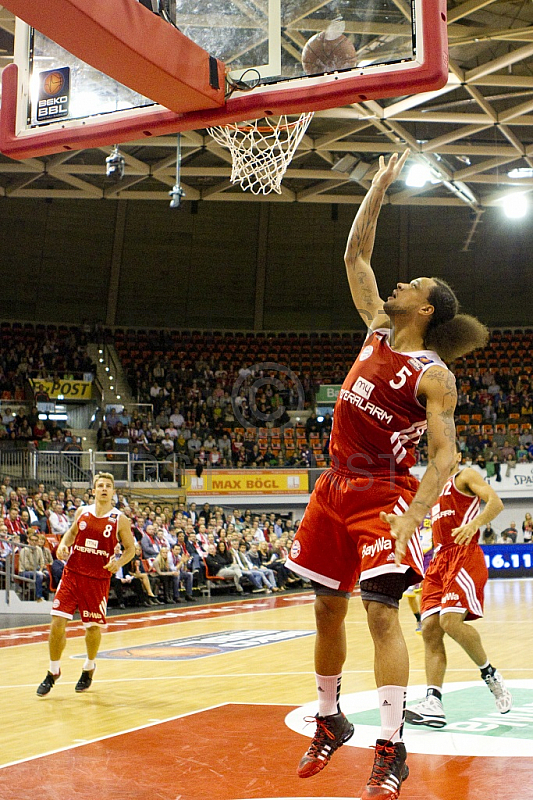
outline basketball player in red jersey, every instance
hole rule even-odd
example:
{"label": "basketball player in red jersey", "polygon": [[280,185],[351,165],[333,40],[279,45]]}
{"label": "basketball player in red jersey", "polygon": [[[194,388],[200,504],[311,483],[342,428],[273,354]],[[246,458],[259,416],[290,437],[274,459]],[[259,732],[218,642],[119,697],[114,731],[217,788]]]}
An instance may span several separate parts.
{"label": "basketball player in red jersey", "polygon": [[[66,643],[65,633],[67,622],[72,619],[77,607],[86,631],[85,636],[87,655],[80,678],[75,687],[76,692],[86,691],[91,685],[101,638],[101,629],[107,625],[105,617],[111,577],[122,566],[130,562],[135,554],[135,543],[128,518],[113,506],[114,478],[110,473],[100,473],[95,477],[93,485],[95,504],[81,507],[77,510],[73,524],[62,538],[57,550],[57,558],[64,560],[68,559],[53,604],[49,640],[50,666],[47,675],[37,689],[37,695],[41,697],[47,696],[61,675],[60,659]],[[119,559],[115,559],[114,550],[118,541],[122,544],[124,551]]]}
{"label": "basketball player in red jersey", "polygon": [[[492,521],[503,509],[503,504],[496,493],[474,468],[466,468],[457,472],[461,456],[458,449],[453,474],[446,484],[433,511],[432,525],[436,554],[429,566],[423,584],[421,605],[422,619],[422,632],[425,648],[426,674],[428,686],[425,700],[406,712],[406,721],[412,725],[440,728],[447,724],[442,701],[442,689],[447,662],[444,638],[445,632],[460,645],[479,668],[483,679],[494,696],[497,708],[503,715],[512,708],[512,698],[504,683],[502,676],[489,662],[479,634],[466,620],[474,620],[483,617],[484,590],[488,577],[483,551],[479,545],[480,526]],[[487,505],[480,511],[480,499]]]}
{"label": "basketball player in red jersey", "polygon": [[[485,344],[489,333],[475,318],[457,314],[458,302],[449,286],[436,278],[424,277],[398,284],[385,303],[380,297],[370,263],[379,212],[389,185],[398,177],[409,152],[399,159],[395,153],[386,165],[383,158],[354,220],[344,258],[353,300],[369,330],[364,346],[345,380],[336,403],[330,444],[331,466],[318,479],[286,565],[312,582],[316,592],[315,611],[317,626],[315,665],[319,701],[314,740],[297,767],[302,779],[316,774],[327,765],[333,753],[353,735],[353,726],[341,712],[339,704],[341,674],[346,655],[345,619],[349,598],[358,578],[375,650],[375,672],[381,717],[381,737],[376,742],[374,767],[361,798],[397,798],[408,772],[405,747],[402,741],[408,668],[408,655],[398,617],[398,604],[404,590],[421,579],[423,557],[417,537],[411,537],[435,502],[450,473],[455,457],[454,411],[456,403],[455,379],[444,363]],[[420,486],[408,471],[415,461],[415,446],[427,427],[429,462]]]}

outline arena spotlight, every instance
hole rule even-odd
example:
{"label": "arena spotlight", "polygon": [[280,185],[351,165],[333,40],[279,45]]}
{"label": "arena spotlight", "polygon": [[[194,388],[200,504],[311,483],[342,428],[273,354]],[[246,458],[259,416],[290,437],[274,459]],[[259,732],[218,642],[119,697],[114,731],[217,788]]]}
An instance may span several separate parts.
{"label": "arena spotlight", "polygon": [[176,209],[180,208],[182,199],[185,197],[185,192],[179,184],[175,184],[172,189],[169,193],[170,199],[170,208]]}
{"label": "arena spotlight", "polygon": [[510,219],[519,219],[524,217],[528,210],[528,200],[524,194],[518,194],[510,194],[503,198],[502,205],[505,215]]}
{"label": "arena spotlight", "polygon": [[112,152],[106,159],[106,176],[117,182],[121,180],[124,176],[126,162],[124,157],[119,150],[119,145],[114,145]]}
{"label": "arena spotlight", "polygon": [[415,163],[410,168],[405,180],[405,185],[411,187],[415,187],[419,188],[423,187],[426,183],[432,179],[432,175],[428,166],[419,163]]}

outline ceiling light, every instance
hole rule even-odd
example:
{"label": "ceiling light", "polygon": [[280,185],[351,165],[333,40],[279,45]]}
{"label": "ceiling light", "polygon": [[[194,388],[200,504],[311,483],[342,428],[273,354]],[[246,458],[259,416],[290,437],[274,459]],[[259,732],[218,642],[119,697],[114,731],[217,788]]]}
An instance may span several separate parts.
{"label": "ceiling light", "polygon": [[526,167],[524,168],[516,168],[507,173],[509,178],[529,178],[533,177],[533,168]]}
{"label": "ceiling light", "polygon": [[503,209],[506,216],[511,219],[517,219],[522,218],[526,215],[528,208],[528,202],[526,196],[522,194],[509,194],[503,200]]}
{"label": "ceiling light", "polygon": [[426,165],[420,164],[413,164],[410,169],[405,180],[405,185],[411,187],[422,187],[432,178],[430,170]]}

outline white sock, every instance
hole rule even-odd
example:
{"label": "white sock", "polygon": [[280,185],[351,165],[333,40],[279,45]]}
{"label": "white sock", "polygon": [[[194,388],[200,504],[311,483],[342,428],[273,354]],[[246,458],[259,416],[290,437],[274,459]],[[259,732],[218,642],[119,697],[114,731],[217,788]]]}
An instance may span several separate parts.
{"label": "white sock", "polygon": [[406,687],[391,685],[387,685],[378,688],[378,693],[381,722],[381,738],[395,743],[402,740],[405,711],[406,697]]}
{"label": "white sock", "polygon": [[54,675],[58,675],[60,671],[60,662],[59,660],[57,661],[50,661],[49,671]]}
{"label": "white sock", "polygon": [[95,660],[91,660],[87,657],[85,661],[82,669],[85,671],[89,671],[95,669]]}
{"label": "white sock", "polygon": [[339,704],[340,690],[342,674],[334,676],[322,676],[315,673],[318,695],[318,712],[319,716],[326,716],[339,713]]}

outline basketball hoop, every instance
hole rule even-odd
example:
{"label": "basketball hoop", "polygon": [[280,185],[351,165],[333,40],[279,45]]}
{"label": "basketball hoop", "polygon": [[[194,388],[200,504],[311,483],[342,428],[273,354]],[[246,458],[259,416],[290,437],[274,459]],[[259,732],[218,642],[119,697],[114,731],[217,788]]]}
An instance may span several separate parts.
{"label": "basketball hoop", "polygon": [[307,112],[302,114],[294,121],[289,121],[286,115],[281,115],[276,123],[273,118],[266,117],[262,120],[249,121],[207,128],[208,132],[218,144],[229,149],[232,157],[231,183],[240,183],[243,190],[249,190],[255,194],[275,192],[281,195],[281,181],[292,158],[315,113]]}

